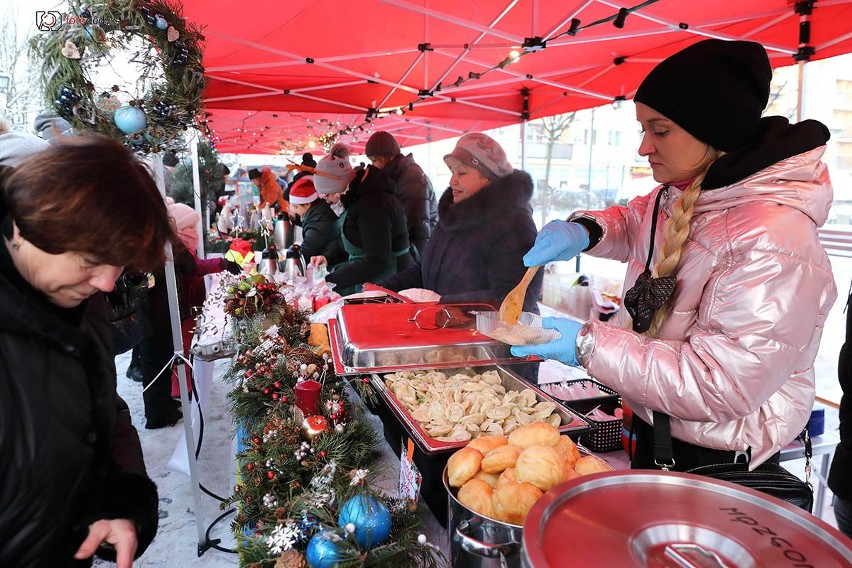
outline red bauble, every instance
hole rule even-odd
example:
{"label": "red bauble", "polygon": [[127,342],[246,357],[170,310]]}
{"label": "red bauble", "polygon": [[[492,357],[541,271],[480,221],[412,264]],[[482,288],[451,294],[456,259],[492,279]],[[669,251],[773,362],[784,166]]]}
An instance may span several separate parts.
{"label": "red bauble", "polygon": [[275,400],[277,400],[279,398],[279,394],[277,393],[272,393],[271,398]]}
{"label": "red bauble", "polygon": [[254,469],[254,464],[252,463],[250,463],[245,466],[246,468],[246,470],[251,471]]}
{"label": "red bauble", "polygon": [[252,440],[254,444],[259,445],[261,442],[261,438],[259,437],[254,437]]}
{"label": "red bauble", "polygon": [[288,397],[285,396],[281,398],[282,402],[287,403],[288,401]]}
{"label": "red bauble", "polygon": [[324,450],[323,449],[320,453],[320,456],[323,458],[325,458],[327,454],[328,453]]}
{"label": "red bauble", "polygon": [[274,385],[276,388],[280,388],[281,387],[281,383],[280,381],[276,381],[275,380]]}
{"label": "red bauble", "polygon": [[271,391],[270,390],[269,388],[264,388],[262,392],[263,392],[264,395],[269,395]]}
{"label": "red bauble", "polygon": [[268,471],[267,473],[267,477],[268,479],[272,479],[275,477],[275,473],[272,471]]}

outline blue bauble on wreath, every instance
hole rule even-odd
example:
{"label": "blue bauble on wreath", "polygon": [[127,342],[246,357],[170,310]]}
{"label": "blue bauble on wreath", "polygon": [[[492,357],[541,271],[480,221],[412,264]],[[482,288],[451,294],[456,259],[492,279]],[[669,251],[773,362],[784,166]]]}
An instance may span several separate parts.
{"label": "blue bauble on wreath", "polygon": [[338,524],[343,527],[351,523],[355,527],[354,537],[361,549],[366,549],[383,544],[390,535],[392,522],[391,515],[387,507],[380,501],[372,496],[364,495],[357,495],[348,500],[340,509],[338,520]]}
{"label": "blue bauble on wreath", "polygon": [[331,568],[341,561],[342,561],[344,556],[339,547],[339,542],[345,539],[345,533],[339,529],[323,528],[312,537],[306,549],[305,558],[310,568]]}
{"label": "blue bauble on wreath", "polygon": [[143,110],[137,107],[128,105],[118,108],[114,114],[114,121],[119,130],[126,134],[129,134],[140,131],[146,127],[147,123],[146,115]]}

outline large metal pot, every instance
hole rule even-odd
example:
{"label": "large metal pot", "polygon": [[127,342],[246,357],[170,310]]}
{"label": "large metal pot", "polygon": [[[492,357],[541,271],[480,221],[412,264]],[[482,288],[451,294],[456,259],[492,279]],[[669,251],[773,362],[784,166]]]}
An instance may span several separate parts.
{"label": "large metal pot", "polygon": [[570,481],[547,492],[531,509],[524,524],[522,564],[525,568],[560,568],[573,566],[733,568],[785,567],[838,568],[852,566],[852,541],[819,519],[789,504],[751,489],[714,479],[683,473],[628,470],[595,474]]}
{"label": "large metal pot", "polygon": [[489,518],[472,511],[458,501],[455,495],[456,489],[449,487],[447,470],[446,466],[443,471],[443,482],[447,491],[449,502],[448,527],[451,556],[451,567],[456,568],[521,568],[521,547],[523,527],[506,523]]}

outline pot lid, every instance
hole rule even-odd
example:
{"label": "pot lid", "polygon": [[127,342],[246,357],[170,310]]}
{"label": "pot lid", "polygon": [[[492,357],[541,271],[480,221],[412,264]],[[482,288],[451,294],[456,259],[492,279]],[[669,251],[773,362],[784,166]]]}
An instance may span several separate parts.
{"label": "pot lid", "polygon": [[541,360],[534,357],[517,358],[511,355],[509,345],[488,337],[476,329],[476,311],[493,310],[491,306],[480,304],[443,304],[433,303],[352,304],[341,306],[336,318],[329,319],[329,334],[336,374],[341,375],[416,369],[435,369],[503,363],[516,363]]}
{"label": "pot lid", "polygon": [[600,473],[576,479],[546,493],[531,510],[524,525],[523,552],[527,565],[536,568],[575,566],[618,566],[719,568],[794,567],[847,567],[852,565],[852,543],[838,531],[814,516],[784,502],[750,489],[714,479],[689,474],[635,470]]}

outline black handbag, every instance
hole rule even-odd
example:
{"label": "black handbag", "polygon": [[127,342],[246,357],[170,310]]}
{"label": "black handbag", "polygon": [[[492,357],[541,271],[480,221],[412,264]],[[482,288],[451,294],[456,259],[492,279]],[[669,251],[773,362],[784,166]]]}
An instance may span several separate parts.
{"label": "black handbag", "polygon": [[137,345],[150,334],[151,328],[149,317],[147,311],[147,299],[148,289],[152,284],[152,276],[147,273],[123,273],[116,282],[115,289],[105,295],[113,346],[113,350],[116,355],[126,352]]}
{"label": "black handbag", "polygon": [[[764,462],[750,472],[748,463],[736,462],[707,465],[693,468],[684,472],[713,478],[756,490],[791,504],[810,513],[813,507],[813,490],[810,480],[810,459],[812,455],[811,441],[806,426],[801,436],[805,449],[806,471],[806,481],[803,481],[779,464],[772,462]],[[668,470],[674,463],[672,454],[669,415],[654,411],[654,451],[656,464],[663,470]]]}

